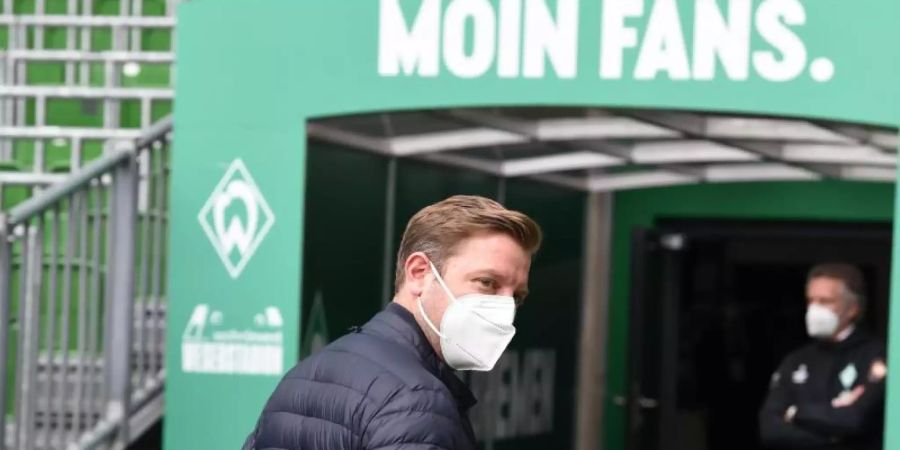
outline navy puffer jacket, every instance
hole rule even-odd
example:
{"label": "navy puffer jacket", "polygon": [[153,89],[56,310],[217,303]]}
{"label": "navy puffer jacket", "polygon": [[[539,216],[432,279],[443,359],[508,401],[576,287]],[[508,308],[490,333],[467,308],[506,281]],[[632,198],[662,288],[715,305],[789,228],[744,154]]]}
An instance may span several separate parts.
{"label": "navy puffer jacket", "polygon": [[245,443],[244,449],[337,450],[469,450],[475,448],[475,439],[466,413],[476,402],[470,391],[437,356],[411,313],[399,305],[391,303],[364,326],[334,342],[318,353],[302,361],[285,375],[268,401],[254,430]]}

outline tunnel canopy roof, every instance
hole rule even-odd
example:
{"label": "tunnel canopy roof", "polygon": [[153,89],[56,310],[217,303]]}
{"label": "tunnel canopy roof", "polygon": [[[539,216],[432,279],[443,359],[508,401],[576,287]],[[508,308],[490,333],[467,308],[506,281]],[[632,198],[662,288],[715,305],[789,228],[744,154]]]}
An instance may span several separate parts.
{"label": "tunnel canopy roof", "polygon": [[394,157],[406,157],[488,173],[500,177],[528,177],[585,191],[595,192],[696,183],[838,179],[893,182],[896,176],[897,130],[852,124],[795,119],[653,110],[621,110],[586,108],[531,108],[425,110],[370,114],[321,119],[308,123],[309,137]]}

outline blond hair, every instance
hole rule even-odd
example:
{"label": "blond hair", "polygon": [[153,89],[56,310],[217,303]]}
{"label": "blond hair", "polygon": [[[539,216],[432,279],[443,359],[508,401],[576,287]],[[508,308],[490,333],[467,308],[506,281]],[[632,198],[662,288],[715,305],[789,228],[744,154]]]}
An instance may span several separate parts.
{"label": "blond hair", "polygon": [[527,252],[532,255],[539,249],[542,239],[542,233],[538,224],[526,215],[520,212],[507,209],[497,202],[484,197],[456,195],[426,207],[415,214],[408,223],[401,242],[397,258],[395,278],[395,288],[398,292],[405,280],[404,262],[415,252],[424,252],[441,273],[446,261],[454,252],[458,244],[474,234],[484,231],[502,233],[511,237]]}

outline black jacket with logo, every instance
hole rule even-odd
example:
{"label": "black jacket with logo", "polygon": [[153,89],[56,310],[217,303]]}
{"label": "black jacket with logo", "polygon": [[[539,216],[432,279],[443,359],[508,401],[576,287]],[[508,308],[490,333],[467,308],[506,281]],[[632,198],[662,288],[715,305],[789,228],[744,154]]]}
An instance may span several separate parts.
{"label": "black jacket with logo", "polygon": [[[773,377],[770,391],[760,412],[760,429],[762,442],[771,448],[785,449],[848,450],[881,450],[883,429],[885,384],[885,348],[881,342],[862,331],[856,331],[840,343],[818,341],[812,342],[787,356]],[[840,408],[832,407],[832,400],[840,396],[842,392],[851,390],[862,385],[865,390],[861,397],[852,405]],[[785,412],[792,406],[796,407],[796,414],[789,424],[785,419]]]}

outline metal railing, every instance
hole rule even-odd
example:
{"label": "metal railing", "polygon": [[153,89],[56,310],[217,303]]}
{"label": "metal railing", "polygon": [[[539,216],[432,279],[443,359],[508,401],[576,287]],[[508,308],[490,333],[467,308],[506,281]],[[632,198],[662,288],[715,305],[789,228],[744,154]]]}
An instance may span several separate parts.
{"label": "metal railing", "polygon": [[160,417],[162,406],[165,294],[165,248],[167,239],[168,149],[171,138],[171,121],[167,119],[150,128],[138,139],[118,143],[103,156],[0,217],[0,409],[0,444],[15,450],[70,448],[123,448]]}

